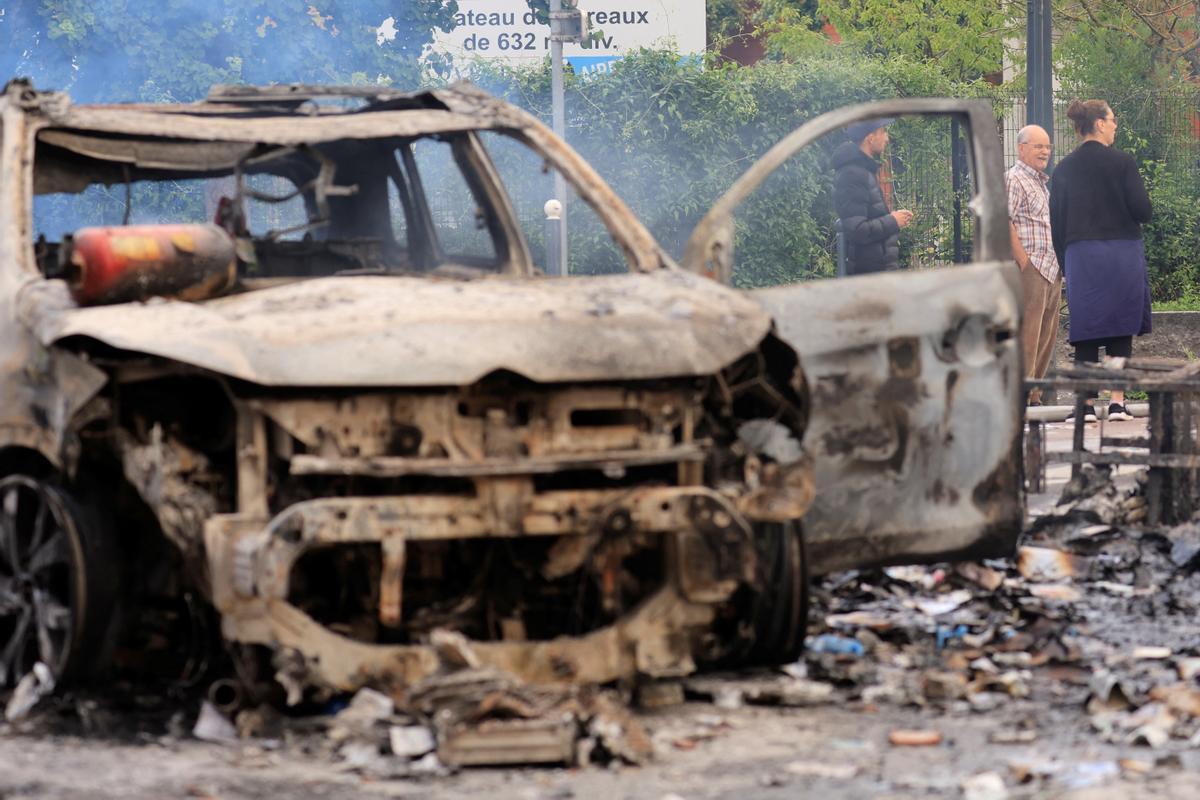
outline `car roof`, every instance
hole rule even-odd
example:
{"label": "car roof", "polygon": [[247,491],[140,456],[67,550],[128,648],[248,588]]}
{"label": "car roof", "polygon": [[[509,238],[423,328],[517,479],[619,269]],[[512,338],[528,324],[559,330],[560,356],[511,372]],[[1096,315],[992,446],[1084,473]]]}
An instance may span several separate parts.
{"label": "car roof", "polygon": [[[375,87],[319,87],[296,85],[266,87],[216,86],[205,101],[181,104],[76,104],[60,100],[39,105],[49,126],[130,136],[153,136],[212,141],[246,141],[248,137],[265,144],[294,145],[346,139],[403,136],[494,128],[527,129],[532,120],[525,112],[465,82],[448,87],[407,93]],[[343,101],[358,101],[354,106]]]}
{"label": "car roof", "polygon": [[[402,138],[481,130],[502,130],[528,142],[575,185],[576,190],[619,238],[636,270],[647,271],[671,262],[637,218],[587,162],[532,115],[464,81],[445,87],[406,93],[384,87],[329,87],[292,84],[268,87],[217,87],[204,101],[182,104],[73,104],[65,93],[36,91],[27,80],[15,80],[0,90],[0,107],[15,105],[35,115],[30,129],[43,144],[51,144],[66,154],[120,167],[128,164],[135,179],[139,169],[186,172],[199,168],[197,157],[208,171],[228,170],[243,155],[245,146],[301,146],[356,139]],[[46,159],[37,191],[73,191],[82,178],[67,158],[61,168]],[[123,171],[111,181],[129,180],[131,173]],[[358,100],[356,105],[337,101]]]}

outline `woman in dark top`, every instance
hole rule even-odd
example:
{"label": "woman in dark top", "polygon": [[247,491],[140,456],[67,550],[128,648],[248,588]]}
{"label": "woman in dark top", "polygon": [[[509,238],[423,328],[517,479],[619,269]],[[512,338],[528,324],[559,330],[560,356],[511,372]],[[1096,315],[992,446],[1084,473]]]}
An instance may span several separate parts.
{"label": "woman in dark top", "polygon": [[[1151,221],[1151,204],[1133,157],[1112,147],[1118,123],[1109,106],[1103,100],[1073,101],[1067,109],[1082,142],[1055,167],[1050,187],[1050,219],[1054,249],[1065,274],[1070,319],[1069,340],[1075,347],[1075,362],[1098,362],[1101,346],[1109,357],[1132,355],[1132,337],[1151,331],[1150,294],[1140,225]],[[1112,391],[1109,419],[1131,419],[1124,405],[1124,392]]]}

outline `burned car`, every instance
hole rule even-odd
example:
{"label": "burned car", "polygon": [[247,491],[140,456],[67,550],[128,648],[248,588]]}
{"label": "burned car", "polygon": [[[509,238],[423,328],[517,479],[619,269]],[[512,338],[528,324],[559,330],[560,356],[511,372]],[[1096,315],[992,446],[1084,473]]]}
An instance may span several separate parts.
{"label": "burned car", "polygon": [[[754,182],[750,174],[699,228],[679,268],[592,168],[535,118],[468,85],[410,94],[375,88],[227,87],[189,105],[87,106],[14,80],[0,100],[0,686],[13,683],[40,661],[65,680],[115,661],[146,661],[162,619],[194,633],[178,652],[202,651],[204,609],[213,608],[236,669],[247,684],[278,677],[295,701],[307,690],[404,689],[452,660],[499,667],[531,682],[595,682],[686,674],[702,662],[786,661],[802,648],[810,564],[801,531],[807,527],[817,569],[1008,552],[1022,523],[1016,450],[1020,427],[1015,287],[997,195],[999,158],[986,140],[989,111],[969,103],[899,109],[959,114],[974,128],[980,225],[975,264],[904,285],[893,276],[748,293],[715,281],[732,250],[730,210]],[[560,173],[605,229],[624,272],[564,278],[541,275],[488,143],[498,139],[531,155],[543,171]],[[812,122],[824,131],[874,112],[869,106]],[[982,415],[992,420],[986,435],[964,435]]]}

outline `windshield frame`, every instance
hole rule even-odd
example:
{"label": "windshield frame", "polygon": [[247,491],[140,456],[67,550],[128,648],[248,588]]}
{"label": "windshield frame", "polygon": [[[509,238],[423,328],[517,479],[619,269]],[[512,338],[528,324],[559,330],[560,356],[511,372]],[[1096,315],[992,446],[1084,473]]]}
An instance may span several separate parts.
{"label": "windshield frame", "polygon": [[161,111],[145,106],[68,106],[49,115],[35,112],[27,116],[22,149],[26,160],[21,194],[28,199],[17,207],[24,218],[18,242],[18,270],[34,276],[38,271],[33,254],[32,205],[35,149],[39,134],[48,129],[85,133],[101,138],[149,140],[183,140],[220,143],[255,142],[261,145],[311,144],[339,139],[386,138],[453,132],[467,134],[473,143],[470,154],[498,214],[503,216],[509,260],[507,273],[537,275],[502,182],[474,131],[494,130],[527,146],[561,173],[576,197],[589,204],[623,254],[628,270],[644,272],[677,267],[636,217],[588,163],[538,119],[503,101],[487,96],[488,115],[433,108],[414,110],[368,110],[355,113],[312,117],[283,115],[248,119],[204,115],[176,107]]}

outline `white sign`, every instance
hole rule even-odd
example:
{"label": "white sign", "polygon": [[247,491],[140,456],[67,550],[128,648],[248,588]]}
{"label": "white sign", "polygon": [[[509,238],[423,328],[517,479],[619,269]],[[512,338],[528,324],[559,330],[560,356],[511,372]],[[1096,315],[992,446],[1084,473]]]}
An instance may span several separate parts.
{"label": "white sign", "polygon": [[[590,48],[571,43],[564,44],[564,58],[579,72],[607,71],[613,62],[629,51],[641,48],[671,48],[683,54],[701,54],[706,48],[706,4],[704,0],[580,0],[579,8],[588,17],[591,31],[601,34],[598,43]],[[550,53],[549,25],[540,25],[524,0],[458,0],[457,26],[447,34],[436,30],[432,50],[451,55],[458,63],[475,58],[515,65],[537,63]]]}

